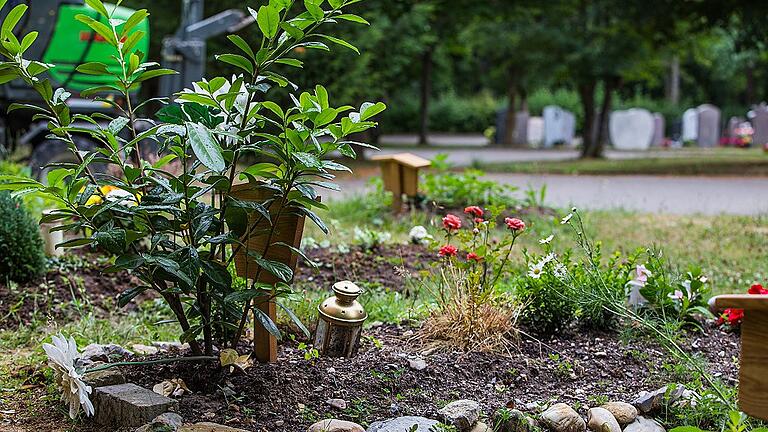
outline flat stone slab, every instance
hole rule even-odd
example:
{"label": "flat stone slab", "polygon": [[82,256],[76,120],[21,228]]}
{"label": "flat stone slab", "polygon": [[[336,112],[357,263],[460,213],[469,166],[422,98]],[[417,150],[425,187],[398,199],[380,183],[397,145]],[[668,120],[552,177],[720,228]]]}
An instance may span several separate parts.
{"label": "flat stone slab", "polygon": [[84,381],[92,387],[99,387],[108,386],[126,383],[126,379],[118,367],[114,367],[112,368],[85,374]]}
{"label": "flat stone slab", "polygon": [[158,394],[150,390],[131,383],[94,388],[92,399],[95,409],[95,419],[96,423],[107,426],[124,427],[138,427],[150,422],[156,417],[168,411],[174,411],[178,409],[178,402],[174,400]]}
{"label": "flat stone slab", "polygon": [[422,417],[412,416],[406,416],[391,419],[379,422],[375,422],[370,425],[367,432],[398,432],[411,431],[414,425],[416,426],[415,432],[429,432],[434,430],[434,429],[439,423],[438,421]]}

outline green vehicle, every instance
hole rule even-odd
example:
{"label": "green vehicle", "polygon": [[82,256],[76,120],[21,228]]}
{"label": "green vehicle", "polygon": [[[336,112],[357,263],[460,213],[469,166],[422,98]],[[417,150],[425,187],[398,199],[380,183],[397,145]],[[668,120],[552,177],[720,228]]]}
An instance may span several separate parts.
{"label": "green vehicle", "polygon": [[[73,113],[113,112],[114,108],[108,103],[79,98],[77,92],[96,86],[107,84],[102,77],[78,73],[76,69],[80,64],[95,61],[107,64],[108,68],[120,69],[110,46],[75,17],[81,13],[99,19],[98,13],[86,5],[83,0],[11,0],[0,12],[1,17],[21,2],[30,6],[24,20],[15,29],[19,32],[39,31],[38,39],[28,52],[30,58],[57,65],[48,73],[54,88],[64,87],[74,95],[67,101]],[[182,10],[180,27],[175,34],[163,39],[161,64],[180,73],[163,78],[160,84],[160,96],[169,96],[203,77],[206,57],[206,40],[219,34],[235,31],[253,22],[250,15],[238,10],[228,10],[203,20],[203,0],[182,0]],[[33,120],[31,112],[22,109],[7,114],[7,107],[14,102],[40,103],[37,93],[19,80],[0,85],[0,150],[14,150],[20,146],[31,147],[29,163],[35,176],[44,178],[45,166],[52,162],[73,161],[74,157],[63,142],[48,139],[47,123]],[[149,52],[150,30],[148,20],[144,20],[132,31],[143,31],[144,35],[135,48],[145,53]],[[120,6],[107,5],[108,10],[114,10],[114,18],[127,19],[135,10]],[[78,147],[83,150],[93,149],[97,144],[84,135],[75,138]]]}

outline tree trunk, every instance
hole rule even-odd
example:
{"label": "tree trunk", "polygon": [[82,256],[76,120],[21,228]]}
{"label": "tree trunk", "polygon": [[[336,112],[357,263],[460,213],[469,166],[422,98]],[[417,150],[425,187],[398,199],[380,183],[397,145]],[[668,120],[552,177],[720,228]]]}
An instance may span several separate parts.
{"label": "tree trunk", "polygon": [[508,88],[507,92],[508,102],[506,114],[504,120],[504,133],[501,139],[501,144],[505,146],[515,146],[514,137],[516,122],[516,115],[517,109],[516,105],[517,87],[517,74],[513,68],[510,68],[508,82]]}
{"label": "tree trunk", "polygon": [[668,101],[674,104],[678,104],[680,97],[680,64],[678,56],[673,56],[669,65],[669,73],[666,80],[666,97]]}
{"label": "tree trunk", "polygon": [[584,115],[584,124],[582,132],[583,141],[581,158],[588,158],[593,157],[594,148],[594,136],[593,132],[595,105],[595,80],[592,80],[578,85],[578,90]]}
{"label": "tree trunk", "polygon": [[619,78],[612,77],[604,80],[604,91],[603,100],[601,104],[600,111],[598,116],[597,129],[595,133],[595,141],[593,144],[593,153],[588,157],[602,157],[606,138],[604,135],[605,127],[611,107],[612,101],[612,94],[619,84]]}
{"label": "tree trunk", "polygon": [[432,81],[432,67],[433,47],[429,46],[422,56],[422,65],[420,89],[420,113],[419,136],[419,145],[428,145],[429,121],[429,105],[431,93]]}

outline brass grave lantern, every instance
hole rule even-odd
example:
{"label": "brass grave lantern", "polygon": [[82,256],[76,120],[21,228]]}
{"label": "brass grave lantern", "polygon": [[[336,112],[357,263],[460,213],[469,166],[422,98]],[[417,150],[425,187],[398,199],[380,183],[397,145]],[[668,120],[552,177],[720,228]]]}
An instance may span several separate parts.
{"label": "brass grave lantern", "polygon": [[327,299],[318,306],[319,316],[314,343],[315,348],[323,355],[331,357],[353,357],[358,351],[362,327],[367,315],[362,305],[357,301],[357,297],[362,293],[362,289],[350,281],[341,281],[333,285],[334,296]]}

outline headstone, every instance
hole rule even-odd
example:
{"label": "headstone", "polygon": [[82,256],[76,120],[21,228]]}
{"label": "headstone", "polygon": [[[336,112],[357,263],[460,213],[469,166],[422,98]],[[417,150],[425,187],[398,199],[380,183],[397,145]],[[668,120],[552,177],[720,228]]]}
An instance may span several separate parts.
{"label": "headstone", "polygon": [[564,144],[569,145],[573,139],[575,131],[575,116],[571,113],[557,106],[547,106],[543,108],[544,132],[543,143],[545,148],[553,147],[556,144]]}
{"label": "headstone", "polygon": [[537,147],[541,146],[543,141],[544,131],[544,121],[542,117],[535,116],[528,119],[527,130],[527,142],[532,146]]}
{"label": "headstone", "polygon": [[665,120],[664,116],[660,113],[653,113],[654,123],[654,132],[652,142],[652,146],[663,146],[665,139]]}
{"label": "headstone", "polygon": [[754,131],[753,138],[753,144],[761,147],[768,143],[768,106],[764,103],[763,103],[753,108],[752,113],[751,120]]}
{"label": "headstone", "polygon": [[650,146],[653,140],[655,123],[653,115],[646,109],[633,108],[628,110],[614,111],[611,115],[609,128],[611,140],[614,147],[619,150],[647,150]]}
{"label": "headstone", "polygon": [[518,111],[515,116],[515,128],[513,136],[513,141],[515,145],[522,146],[527,146],[528,142],[527,135],[528,121],[530,117],[528,111]]}
{"label": "headstone", "polygon": [[698,114],[695,108],[689,108],[684,112],[682,120],[682,133],[681,138],[683,142],[696,141],[698,136]]}
{"label": "headstone", "polygon": [[412,416],[405,416],[372,423],[367,430],[367,432],[393,432],[414,431],[413,427],[415,426],[415,432],[427,432],[434,431],[439,423],[438,421],[422,417]]}
{"label": "headstone", "polygon": [[139,427],[149,422],[156,417],[166,412],[178,410],[178,402],[132,383],[94,388],[92,399],[95,409],[95,420],[98,424],[117,428],[122,427]]}
{"label": "headstone", "polygon": [[736,116],[732,116],[728,121],[726,125],[726,129],[724,135],[729,138],[736,138],[738,135],[735,130],[739,128],[740,124],[744,122],[744,119]]}
{"label": "headstone", "polygon": [[568,111],[564,111],[563,118],[563,144],[567,146],[571,145],[574,139],[576,130],[576,117],[572,112]]}
{"label": "headstone", "polygon": [[[528,144],[527,134],[529,114],[527,111],[520,111],[515,114],[515,129],[513,133],[513,144],[523,146]],[[506,132],[506,117],[508,110],[506,109],[497,110],[496,127],[496,133],[495,140],[496,144],[503,144],[504,139]]]}
{"label": "headstone", "polygon": [[721,110],[710,104],[704,104],[697,107],[698,117],[698,131],[697,142],[700,147],[714,147],[719,144],[721,132]]}

